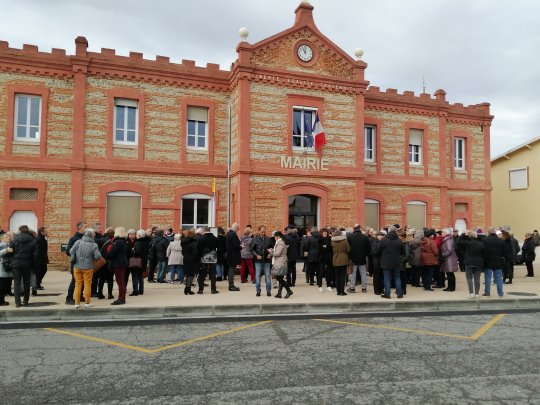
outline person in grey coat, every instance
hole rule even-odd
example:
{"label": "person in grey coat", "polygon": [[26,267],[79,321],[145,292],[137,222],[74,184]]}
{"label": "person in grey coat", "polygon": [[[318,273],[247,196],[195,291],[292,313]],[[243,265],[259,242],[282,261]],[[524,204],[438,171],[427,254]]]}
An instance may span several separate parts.
{"label": "person in grey coat", "polygon": [[80,308],[80,303],[81,291],[84,285],[85,308],[89,308],[90,306],[92,278],[94,271],[94,260],[100,259],[101,255],[97,244],[94,240],[95,236],[95,232],[91,227],[85,230],[82,238],[76,242],[70,250],[70,255],[73,265],[73,272],[75,280],[75,289],[74,294],[75,308]]}

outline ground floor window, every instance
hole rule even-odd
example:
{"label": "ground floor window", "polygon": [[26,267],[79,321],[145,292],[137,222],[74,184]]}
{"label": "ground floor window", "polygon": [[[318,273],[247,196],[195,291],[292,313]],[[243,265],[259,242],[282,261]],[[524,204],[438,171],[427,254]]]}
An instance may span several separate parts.
{"label": "ground floor window", "polygon": [[411,201],[407,203],[406,216],[406,223],[407,225],[416,229],[423,229],[426,225],[426,203],[421,201]]}
{"label": "ground floor window", "polygon": [[32,211],[14,211],[10,218],[9,230],[13,232],[17,232],[20,226],[26,225],[32,230],[37,231],[38,222],[36,214]]}
{"label": "ground floor window", "polygon": [[211,197],[203,194],[191,194],[183,196],[181,206],[181,225],[182,229],[198,228],[204,226],[213,226],[212,212],[213,208]]}
{"label": "ground floor window", "polygon": [[289,197],[289,224],[293,224],[300,228],[308,229],[314,226],[318,226],[318,206],[319,198],[311,195],[294,195]]}
{"label": "ground floor window", "polygon": [[106,226],[115,228],[121,226],[127,230],[129,229],[133,229],[137,230],[141,228],[141,195],[137,193],[126,191],[115,191],[107,194],[106,219]]}
{"label": "ground floor window", "polygon": [[379,228],[379,202],[375,200],[370,199],[366,199],[364,203],[364,209],[365,225],[377,230],[381,228]]}

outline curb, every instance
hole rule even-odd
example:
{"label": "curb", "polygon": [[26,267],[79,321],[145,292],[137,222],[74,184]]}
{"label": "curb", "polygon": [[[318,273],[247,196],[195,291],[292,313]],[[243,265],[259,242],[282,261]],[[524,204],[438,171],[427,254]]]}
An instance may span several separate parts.
{"label": "curb", "polygon": [[398,301],[375,303],[299,303],[243,305],[216,305],[188,307],[117,308],[113,309],[103,308],[81,309],[77,310],[73,309],[8,310],[0,312],[0,329],[9,325],[21,324],[32,325],[63,322],[68,323],[74,322],[83,323],[135,321],[198,320],[215,321],[219,319],[310,316],[319,315],[378,315],[430,313],[467,313],[507,311],[540,312],[540,298],[526,299],[438,301],[429,302],[421,301]]}

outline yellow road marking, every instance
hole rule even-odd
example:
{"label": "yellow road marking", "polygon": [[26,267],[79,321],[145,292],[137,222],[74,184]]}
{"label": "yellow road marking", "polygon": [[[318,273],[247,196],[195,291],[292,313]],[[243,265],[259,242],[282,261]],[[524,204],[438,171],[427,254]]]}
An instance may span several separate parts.
{"label": "yellow road marking", "polygon": [[504,314],[499,314],[489,321],[471,336],[460,335],[422,330],[395,327],[383,325],[371,324],[355,322],[343,321],[320,319],[313,319],[322,322],[366,327],[380,329],[422,334],[427,335],[459,339],[470,340],[477,340],[501,319],[506,315]]}
{"label": "yellow road marking", "polygon": [[44,330],[92,341],[131,350],[150,354],[159,352],[182,346],[204,340],[236,332],[250,328],[263,325],[273,321],[269,320],[243,326],[219,332],[176,343],[153,349],[149,349],[138,346],[130,345],[97,337],[90,336],[55,328],[44,328]]}

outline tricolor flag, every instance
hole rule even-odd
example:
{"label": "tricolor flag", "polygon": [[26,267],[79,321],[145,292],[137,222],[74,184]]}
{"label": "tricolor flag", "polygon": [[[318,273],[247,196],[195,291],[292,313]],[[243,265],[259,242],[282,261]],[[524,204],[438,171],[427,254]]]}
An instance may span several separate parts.
{"label": "tricolor flag", "polygon": [[326,143],[325,138],[325,133],[323,129],[322,125],[319,119],[318,113],[317,112],[314,125],[313,130],[315,149],[318,150],[323,147]]}

